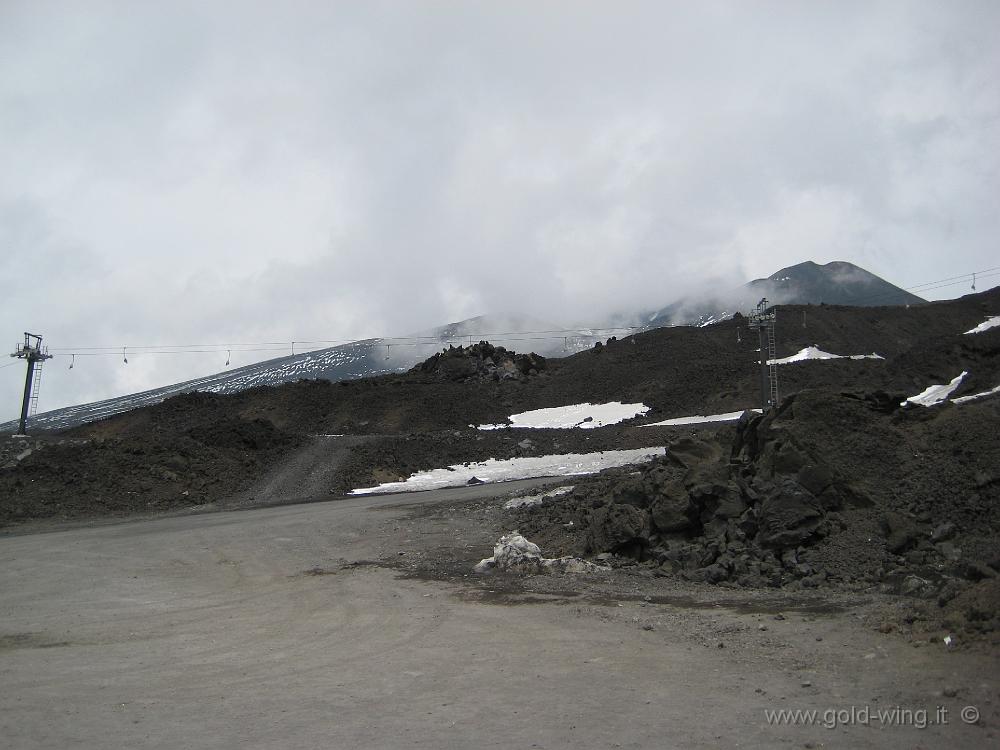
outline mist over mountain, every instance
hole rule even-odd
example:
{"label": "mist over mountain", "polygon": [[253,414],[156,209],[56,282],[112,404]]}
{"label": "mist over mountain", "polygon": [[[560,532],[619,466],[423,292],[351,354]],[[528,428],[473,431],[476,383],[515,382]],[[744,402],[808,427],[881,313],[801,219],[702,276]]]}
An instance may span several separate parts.
{"label": "mist over mountain", "polygon": [[682,299],[650,314],[644,319],[644,325],[651,328],[673,325],[707,325],[727,318],[736,312],[745,312],[753,309],[763,297],[771,304],[825,304],[867,306],[921,304],[925,300],[852,263],[841,261],[834,261],[821,265],[809,260],[780,270],[766,278],[753,280],[738,288],[716,295],[707,295]]}
{"label": "mist over mountain", "polygon": [[[62,429],[159,402],[174,395],[196,391],[225,394],[262,386],[274,386],[302,379],[349,380],[405,371],[447,346],[469,346],[481,340],[519,352],[534,352],[547,357],[564,357],[592,347],[598,342],[627,335],[633,330],[680,325],[705,326],[731,317],[736,311],[749,312],[763,296],[772,304],[830,304],[864,306],[919,304],[924,300],[853,264],[839,261],[821,265],[808,261],[782,269],[764,279],[756,279],[736,289],[710,298],[703,296],[683,299],[649,314],[634,314],[607,321],[601,329],[574,328],[517,312],[483,315],[396,337],[366,339],[309,352],[280,357],[172,385],[110,399],[53,410],[31,418],[34,429]],[[0,428],[10,429],[17,423],[9,421]]]}
{"label": "mist over mountain", "polygon": [[764,279],[757,279],[745,285],[751,297],[762,296],[777,304],[829,304],[866,306],[920,304],[925,300],[849,262],[835,261],[822,265],[807,261],[781,270]]}

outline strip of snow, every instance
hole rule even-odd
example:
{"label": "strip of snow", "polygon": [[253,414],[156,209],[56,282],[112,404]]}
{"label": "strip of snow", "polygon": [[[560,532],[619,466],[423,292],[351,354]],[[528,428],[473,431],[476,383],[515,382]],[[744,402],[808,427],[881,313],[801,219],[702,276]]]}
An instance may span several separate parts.
{"label": "strip of snow", "polygon": [[650,408],[642,404],[624,404],[618,401],[602,404],[585,403],[558,407],[544,408],[511,415],[508,424],[490,424],[477,426],[481,430],[492,430],[508,428],[564,429],[579,428],[590,429],[619,423],[647,413]]}
{"label": "strip of snow", "polygon": [[386,483],[373,487],[351,490],[351,495],[374,494],[425,490],[466,485],[474,478],[486,483],[490,483],[549,476],[570,476],[596,473],[604,469],[646,462],[665,454],[665,447],[652,447],[640,449],[607,451],[584,454],[568,454],[533,457],[522,457],[504,460],[490,459],[486,461],[454,465],[448,468],[415,473],[403,481]]}
{"label": "strip of snow", "polygon": [[503,508],[509,510],[539,506],[543,504],[548,500],[554,499],[572,492],[575,487],[571,485],[562,487],[543,493],[530,495],[522,497],[513,498],[504,503]]}
{"label": "strip of snow", "polygon": [[958,404],[963,404],[975,400],[987,397],[993,395],[1000,394],[1000,385],[990,390],[974,394],[953,399],[951,403]]}
{"label": "strip of snow", "polygon": [[[738,420],[744,412],[746,410],[712,415],[700,415],[670,419],[655,423],[648,424],[643,426],[647,427],[660,426],[674,426],[695,424],[717,422],[725,422]],[[761,409],[750,409],[755,413],[761,413]]]}
{"label": "strip of snow", "polygon": [[995,327],[1000,326],[1000,316],[994,316],[989,318],[984,322],[969,331],[964,332],[965,335],[981,333]]}
{"label": "strip of snow", "polygon": [[817,346],[811,346],[803,349],[793,355],[783,358],[768,360],[768,365],[780,365],[812,360],[827,360],[847,358],[854,360],[871,359],[885,359],[876,353],[856,355],[837,355],[820,350]]}
{"label": "strip of snow", "polygon": [[957,389],[963,379],[968,375],[968,371],[964,371],[959,375],[947,384],[939,384],[931,385],[922,392],[901,402],[900,406],[905,407],[909,405],[920,405],[928,407],[938,404],[948,399],[951,394]]}

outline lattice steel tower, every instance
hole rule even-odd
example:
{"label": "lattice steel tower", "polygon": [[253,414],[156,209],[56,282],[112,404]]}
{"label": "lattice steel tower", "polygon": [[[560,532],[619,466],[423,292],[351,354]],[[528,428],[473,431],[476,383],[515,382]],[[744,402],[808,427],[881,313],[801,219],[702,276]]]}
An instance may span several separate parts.
{"label": "lattice steel tower", "polygon": [[776,313],[774,307],[768,308],[767,299],[763,298],[757,305],[756,309],[749,317],[749,328],[758,331],[760,346],[761,403],[763,412],[767,412],[772,407],[777,406],[778,400],[777,367],[774,363],[775,357],[775,331]]}
{"label": "lattice steel tower", "polygon": [[18,433],[22,435],[26,433],[26,425],[29,414],[33,416],[36,412],[42,372],[42,366],[44,361],[53,357],[42,346],[42,336],[24,332],[24,344],[18,344],[15,351],[9,356],[25,359],[27,363],[26,377]]}

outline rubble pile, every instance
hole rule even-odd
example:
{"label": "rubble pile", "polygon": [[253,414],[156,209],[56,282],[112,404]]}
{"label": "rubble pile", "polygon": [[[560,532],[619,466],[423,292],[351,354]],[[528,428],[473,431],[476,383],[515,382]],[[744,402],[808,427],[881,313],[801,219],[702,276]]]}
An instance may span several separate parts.
{"label": "rubble pile", "polygon": [[451,346],[414,367],[410,372],[428,374],[444,380],[463,382],[473,380],[501,381],[508,380],[517,380],[524,381],[541,373],[547,367],[545,358],[534,353],[526,354],[518,354],[482,340],[477,344],[466,347],[457,347]]}
{"label": "rubble pile", "polygon": [[[803,391],[784,400],[779,410],[763,416],[743,414],[730,450],[718,443],[686,437],[669,444],[667,456],[641,469],[581,483],[563,503],[513,510],[518,527],[548,549],[587,555],[611,555],[621,564],[650,566],[659,574],[723,585],[807,588],[835,584],[914,596],[945,606],[971,585],[995,580],[1000,570],[1000,472],[993,463],[1000,446],[987,425],[996,416],[997,404],[983,404],[981,415],[966,411],[970,405],[942,407],[938,412],[901,410],[895,393],[845,394]],[[980,630],[1000,630],[996,609],[980,608],[990,616],[971,618]]]}

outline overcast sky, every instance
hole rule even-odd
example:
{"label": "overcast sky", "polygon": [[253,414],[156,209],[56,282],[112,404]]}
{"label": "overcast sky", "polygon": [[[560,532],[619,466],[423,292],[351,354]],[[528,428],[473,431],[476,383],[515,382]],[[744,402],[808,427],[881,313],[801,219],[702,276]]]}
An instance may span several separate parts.
{"label": "overcast sky", "polygon": [[[26,328],[43,334],[51,347],[338,339],[404,333],[488,312],[524,312],[561,324],[598,324],[610,314],[663,306],[691,290],[732,286],[803,260],[850,260],[904,287],[997,265],[1000,222],[1000,2],[931,2],[486,2],[60,2],[1,0],[0,10],[0,310],[10,350]],[[61,358],[49,363],[42,410],[169,383],[222,369],[225,357],[93,358],[69,371]],[[0,368],[0,419],[17,415],[23,369]],[[932,294],[955,297],[968,289],[962,284]]]}

